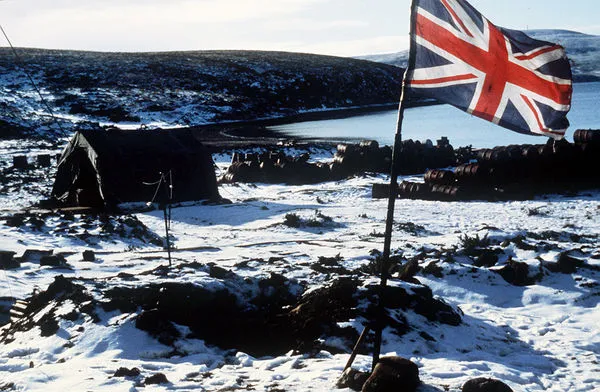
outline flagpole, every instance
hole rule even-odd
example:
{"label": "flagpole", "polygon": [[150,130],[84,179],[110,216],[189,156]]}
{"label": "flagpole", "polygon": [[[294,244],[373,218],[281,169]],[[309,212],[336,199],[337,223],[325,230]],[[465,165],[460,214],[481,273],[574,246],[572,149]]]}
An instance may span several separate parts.
{"label": "flagpole", "polygon": [[390,266],[391,241],[394,216],[395,202],[397,197],[398,183],[397,179],[398,175],[398,166],[400,161],[402,136],[402,127],[404,115],[405,104],[406,84],[409,72],[414,68],[414,53],[413,36],[415,20],[414,15],[415,15],[417,0],[411,1],[410,16],[410,43],[409,56],[407,66],[403,76],[396,130],[392,154],[392,160],[390,174],[390,183],[386,222],[383,251],[380,263],[380,280],[378,304],[372,366],[373,370],[378,361],[381,352],[382,334],[385,322],[385,294]]}

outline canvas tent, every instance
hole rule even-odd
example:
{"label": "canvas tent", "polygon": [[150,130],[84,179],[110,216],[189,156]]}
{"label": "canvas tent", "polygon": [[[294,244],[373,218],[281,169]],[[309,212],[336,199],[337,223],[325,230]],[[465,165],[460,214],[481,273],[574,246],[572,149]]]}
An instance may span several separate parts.
{"label": "canvas tent", "polygon": [[[209,199],[213,200],[220,199],[211,155],[190,130],[143,130],[133,131],[114,129],[102,130],[83,130],[76,133],[63,152],[59,160],[52,196],[61,206],[113,207],[119,203],[128,202],[177,202]],[[172,178],[172,200],[168,195],[168,185]],[[159,188],[158,183],[164,173],[165,182]]]}

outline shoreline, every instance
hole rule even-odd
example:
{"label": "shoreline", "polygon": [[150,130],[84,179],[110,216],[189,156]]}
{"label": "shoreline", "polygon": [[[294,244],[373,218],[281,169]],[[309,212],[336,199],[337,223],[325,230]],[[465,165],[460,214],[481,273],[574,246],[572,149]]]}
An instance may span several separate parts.
{"label": "shoreline", "polygon": [[[310,144],[334,146],[343,141],[338,138],[328,138],[293,137],[269,128],[274,126],[304,122],[340,119],[393,110],[398,110],[399,103],[390,103],[369,106],[332,109],[328,109],[279,117],[216,123],[188,127],[200,141],[212,149],[220,150],[231,148],[244,148],[276,146],[286,143],[294,145],[305,145]],[[436,104],[429,102],[413,103],[408,104],[408,108]],[[355,138],[348,138],[344,141],[353,142],[360,140]]]}

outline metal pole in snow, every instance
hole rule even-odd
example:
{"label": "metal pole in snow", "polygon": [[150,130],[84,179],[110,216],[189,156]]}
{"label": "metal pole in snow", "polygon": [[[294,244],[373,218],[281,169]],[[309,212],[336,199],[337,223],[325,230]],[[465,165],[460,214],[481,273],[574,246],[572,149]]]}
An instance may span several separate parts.
{"label": "metal pole in snow", "polygon": [[173,186],[172,171],[169,171],[169,183],[167,184],[166,178],[165,174],[161,174],[161,180],[163,180],[163,184],[165,185],[166,197],[168,201],[163,204],[164,219],[165,225],[166,239],[166,243],[168,255],[169,267],[172,267],[171,250],[169,234],[169,218],[167,212],[168,205],[170,205],[172,198]]}
{"label": "metal pole in snow", "polygon": [[164,203],[163,208],[165,225],[166,237],[166,243],[168,255],[169,267],[173,266],[172,265],[171,254],[171,249],[169,235],[168,221],[167,214],[167,205],[165,204]]}
{"label": "metal pole in snow", "polygon": [[403,77],[396,132],[394,140],[390,178],[390,183],[389,194],[383,251],[380,264],[380,282],[377,315],[372,365],[373,370],[378,361],[381,352],[382,334],[385,322],[385,295],[390,265],[391,242],[394,214],[395,203],[397,195],[398,185],[398,167],[401,153],[402,127],[405,105],[405,92],[409,71],[414,68],[414,55],[413,34],[414,30],[416,5],[417,1],[413,0],[411,4],[410,41],[411,39],[409,54],[408,64]]}

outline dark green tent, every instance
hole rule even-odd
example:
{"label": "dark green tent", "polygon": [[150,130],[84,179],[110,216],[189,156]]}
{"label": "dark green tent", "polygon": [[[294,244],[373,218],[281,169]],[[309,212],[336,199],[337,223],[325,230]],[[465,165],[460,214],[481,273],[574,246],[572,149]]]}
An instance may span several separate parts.
{"label": "dark green tent", "polygon": [[[83,130],[76,133],[63,152],[59,161],[52,196],[61,206],[112,207],[123,202],[176,202],[202,200],[220,200],[212,156],[190,130],[144,130],[130,131],[112,128],[105,130]],[[169,184],[172,184],[172,199],[169,195]]]}

